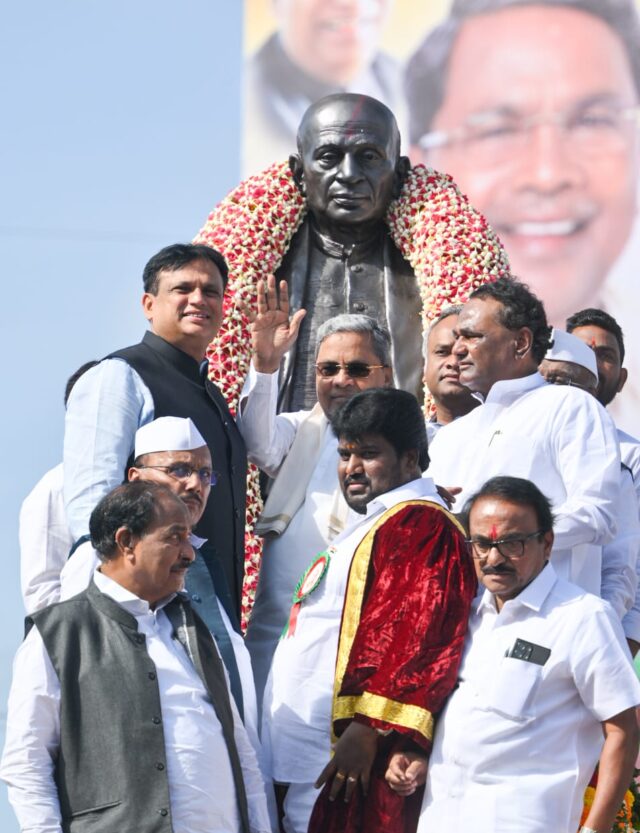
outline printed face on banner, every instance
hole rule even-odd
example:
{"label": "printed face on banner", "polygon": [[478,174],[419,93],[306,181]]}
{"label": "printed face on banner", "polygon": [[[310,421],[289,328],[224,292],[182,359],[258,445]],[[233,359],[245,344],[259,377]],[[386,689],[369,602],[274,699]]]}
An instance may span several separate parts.
{"label": "printed face on banner", "polygon": [[635,215],[638,166],[638,100],[625,48],[616,33],[600,19],[583,11],[545,6],[523,6],[480,15],[463,23],[448,64],[443,101],[430,130],[440,137],[438,145],[425,151],[424,161],[451,174],[475,207],[485,214],[507,249],[514,274],[526,281],[543,300],[550,320],[559,323],[573,312],[594,302],[605,278],[629,236]]}
{"label": "printed face on banner", "polygon": [[275,0],[274,8],[278,20],[280,37],[284,48],[292,61],[314,78],[329,84],[344,85],[351,81],[368,66],[376,52],[390,0]]}

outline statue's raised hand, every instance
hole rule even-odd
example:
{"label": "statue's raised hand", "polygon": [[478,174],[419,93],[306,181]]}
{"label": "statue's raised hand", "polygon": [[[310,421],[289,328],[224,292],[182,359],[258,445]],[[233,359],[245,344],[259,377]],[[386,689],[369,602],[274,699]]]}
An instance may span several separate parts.
{"label": "statue's raised hand", "polygon": [[281,281],[277,293],[275,277],[271,274],[266,281],[260,280],[257,285],[257,311],[247,310],[252,341],[254,367],[258,372],[271,373],[277,371],[284,355],[296,341],[301,323],[306,313],[304,309],[298,310],[290,319],[287,281]]}

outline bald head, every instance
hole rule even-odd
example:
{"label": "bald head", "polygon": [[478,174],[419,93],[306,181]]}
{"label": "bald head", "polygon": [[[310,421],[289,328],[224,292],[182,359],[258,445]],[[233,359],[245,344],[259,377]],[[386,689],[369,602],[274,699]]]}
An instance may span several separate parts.
{"label": "bald head", "polygon": [[347,127],[354,132],[364,130],[376,132],[385,142],[391,140],[395,145],[395,156],[399,156],[400,146],[400,134],[394,114],[385,104],[369,96],[350,93],[337,93],[325,97],[311,104],[305,112],[300,123],[297,134],[298,153],[302,155],[308,142],[313,140],[318,133],[337,126],[343,129]]}
{"label": "bald head", "polygon": [[298,130],[298,153],[291,156],[289,161],[295,182],[303,195],[320,231],[336,242],[347,245],[369,237],[379,229],[391,200],[398,195],[409,167],[408,158],[399,156],[400,136],[394,115],[383,103],[367,96],[346,93],[328,96],[315,103],[306,111]]}

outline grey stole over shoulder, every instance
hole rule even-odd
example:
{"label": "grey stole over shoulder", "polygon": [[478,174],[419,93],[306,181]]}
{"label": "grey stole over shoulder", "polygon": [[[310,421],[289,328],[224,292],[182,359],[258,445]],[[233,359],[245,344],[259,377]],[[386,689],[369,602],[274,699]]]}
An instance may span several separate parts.
{"label": "grey stole over shoulder", "polygon": [[[137,619],[107,595],[100,592],[92,580],[87,590],[70,600],[39,610],[29,619],[37,626],[60,683],[60,742],[54,772],[65,833],[171,833],[170,801],[160,697],[156,669],[148,654],[145,636],[138,632]],[[233,718],[223,669],[213,640],[203,623],[181,599],[176,599],[164,609],[203,682],[222,727],[235,782],[239,814],[243,833],[249,833],[247,801],[233,729]]]}

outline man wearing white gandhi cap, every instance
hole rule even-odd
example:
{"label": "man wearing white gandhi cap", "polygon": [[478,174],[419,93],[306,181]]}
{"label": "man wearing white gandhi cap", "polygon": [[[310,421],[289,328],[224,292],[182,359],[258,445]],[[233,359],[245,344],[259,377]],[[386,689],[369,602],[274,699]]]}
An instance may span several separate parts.
{"label": "man wearing white gandhi cap", "polygon": [[[635,656],[640,646],[640,526],[637,498],[630,469],[622,463],[621,486],[618,508],[618,526],[615,538],[602,548],[602,596],[611,603],[621,619],[631,652]],[[548,383],[570,385],[582,388],[591,395],[596,396],[598,377],[596,354],[588,345],[576,336],[555,328],[552,335],[553,342],[540,366],[540,371]]]}
{"label": "man wearing white gandhi cap", "polygon": [[[189,512],[191,522],[194,527],[204,512],[211,488],[217,481],[208,445],[190,418],[161,417],[137,429],[135,437],[134,463],[128,471],[128,480],[149,480],[165,485],[184,502]],[[196,552],[196,558],[187,573],[185,588],[196,611],[204,620],[215,638],[230,679],[231,690],[252,742],[257,743],[257,707],[250,658],[241,635],[234,630],[225,602],[229,605],[229,601],[216,595],[215,580],[198,550],[206,541],[192,534],[192,544]],[[96,554],[93,564],[85,557],[78,557],[73,554],[62,571],[62,600],[66,599],[85,589],[99,561]]]}
{"label": "man wearing white gandhi cap", "polygon": [[547,382],[554,384],[565,384],[580,387],[595,396],[598,379],[597,363],[595,354],[584,342],[569,333],[555,328],[552,333],[552,342],[540,366],[540,372],[545,378]]}

